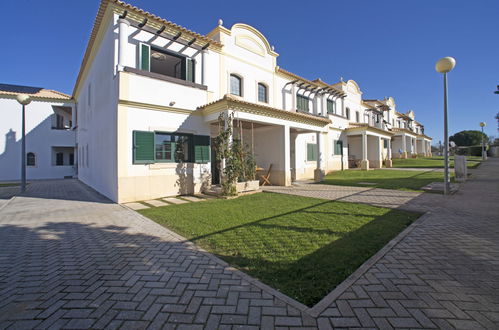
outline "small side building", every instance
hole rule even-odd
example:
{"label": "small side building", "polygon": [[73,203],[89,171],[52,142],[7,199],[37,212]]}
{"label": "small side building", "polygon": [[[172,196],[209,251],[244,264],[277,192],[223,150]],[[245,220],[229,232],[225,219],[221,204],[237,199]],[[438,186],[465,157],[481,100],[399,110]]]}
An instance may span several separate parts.
{"label": "small side building", "polygon": [[69,95],[59,92],[42,88],[7,84],[0,84],[0,181],[19,181],[21,176],[22,112],[22,107],[16,100],[17,94],[28,94],[31,98],[31,103],[26,106],[25,117],[27,180],[45,179],[53,179],[71,177],[76,176],[75,167],[76,163],[75,144],[76,138],[74,108],[74,103]]}

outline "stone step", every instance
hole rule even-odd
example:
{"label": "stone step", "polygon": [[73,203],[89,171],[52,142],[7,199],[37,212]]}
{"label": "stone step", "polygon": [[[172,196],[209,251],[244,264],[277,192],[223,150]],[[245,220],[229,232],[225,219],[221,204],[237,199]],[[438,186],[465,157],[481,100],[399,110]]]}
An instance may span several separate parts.
{"label": "stone step", "polygon": [[148,208],[150,207],[143,204],[135,202],[130,203],[122,204],[128,207],[133,210],[149,209]]}
{"label": "stone step", "polygon": [[170,198],[165,198],[161,199],[169,203],[174,204],[181,204],[188,203],[188,201],[172,197],[168,197]]}

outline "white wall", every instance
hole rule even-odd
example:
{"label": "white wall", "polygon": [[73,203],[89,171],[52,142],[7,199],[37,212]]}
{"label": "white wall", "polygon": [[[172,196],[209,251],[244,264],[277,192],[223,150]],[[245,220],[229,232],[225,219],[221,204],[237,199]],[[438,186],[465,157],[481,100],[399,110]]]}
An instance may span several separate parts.
{"label": "white wall", "polygon": [[106,27],[104,37],[90,66],[87,77],[81,83],[81,91],[77,98],[78,130],[77,140],[78,144],[78,178],[85,183],[115,201],[117,194],[117,115],[118,83],[114,75],[115,59],[115,41],[118,36],[114,31],[113,22]]}
{"label": "white wall", "polygon": [[[52,146],[70,147],[74,147],[75,143],[75,132],[70,130],[58,130],[52,129],[53,123],[54,110],[52,106],[67,106],[72,107],[72,104],[67,104],[59,102],[32,101],[26,108],[26,153],[31,152],[35,153],[36,157],[36,165],[32,167],[27,167],[27,180],[40,179],[44,179],[61,178],[74,175],[74,166],[52,166]],[[21,112],[21,106],[14,98],[0,97],[0,109],[2,113],[0,123],[0,181],[9,181],[20,180],[21,170],[21,139],[22,135]],[[11,138],[7,141],[7,135]]]}

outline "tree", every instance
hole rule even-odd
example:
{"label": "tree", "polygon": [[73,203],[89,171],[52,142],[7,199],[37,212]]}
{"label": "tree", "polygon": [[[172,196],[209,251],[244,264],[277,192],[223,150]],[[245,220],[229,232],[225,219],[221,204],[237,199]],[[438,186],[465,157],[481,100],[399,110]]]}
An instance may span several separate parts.
{"label": "tree", "polygon": [[453,135],[449,138],[449,141],[451,141],[455,142],[457,146],[468,146],[481,145],[482,143],[482,139],[485,139],[485,141],[488,141],[487,135],[477,130],[465,130],[457,133]]}

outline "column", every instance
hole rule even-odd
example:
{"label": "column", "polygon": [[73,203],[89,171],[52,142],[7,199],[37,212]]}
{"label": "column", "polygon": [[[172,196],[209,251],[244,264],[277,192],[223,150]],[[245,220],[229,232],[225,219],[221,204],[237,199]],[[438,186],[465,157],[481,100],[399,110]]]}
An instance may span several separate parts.
{"label": "column", "polygon": [[[345,98],[341,97],[341,107],[342,107],[341,111],[341,115],[344,116],[345,116],[345,112],[344,99]],[[350,115],[352,115],[351,113]]]}
{"label": "column", "polygon": [[367,157],[367,136],[366,132],[363,132],[361,137],[362,145],[362,152],[361,169],[364,170],[368,170],[369,168],[369,161]]}
{"label": "column", "polygon": [[382,156],[383,145],[383,141],[381,137],[377,137],[377,141],[376,152],[377,161],[376,164],[373,164],[375,168],[381,168],[382,166],[383,159]]}
{"label": "column", "polygon": [[406,159],[407,157],[407,147],[406,145],[407,143],[405,134],[403,134],[401,135],[402,141],[402,155],[401,153],[400,158]]}
{"label": "column", "polygon": [[392,151],[391,142],[391,138],[388,138],[387,141],[387,158],[385,162],[385,166],[388,168],[391,168],[392,166]]}
{"label": "column", "polygon": [[71,129],[73,129],[77,126],[76,121],[76,106],[75,104],[72,108],[71,106]]}
{"label": "column", "polygon": [[287,124],[283,127],[284,133],[283,131],[284,139],[284,172],[283,185],[286,186],[290,186],[291,184],[291,154],[290,133],[290,128]]}
{"label": "column", "polygon": [[119,28],[119,37],[118,60],[118,71],[122,71],[124,67],[126,64],[126,50],[128,42],[128,28],[130,24],[126,19],[120,18],[119,20],[118,18]]}
{"label": "column", "polygon": [[291,93],[292,103],[291,101],[292,107],[291,111],[297,111],[296,102],[296,87],[294,83],[293,82],[292,87]]}
{"label": "column", "polygon": [[317,182],[322,182],[325,174],[324,169],[323,163],[324,161],[324,156],[322,152],[321,151],[323,147],[324,142],[323,138],[323,134],[319,132],[316,133],[317,159],[316,168],[314,171],[314,181]]}

